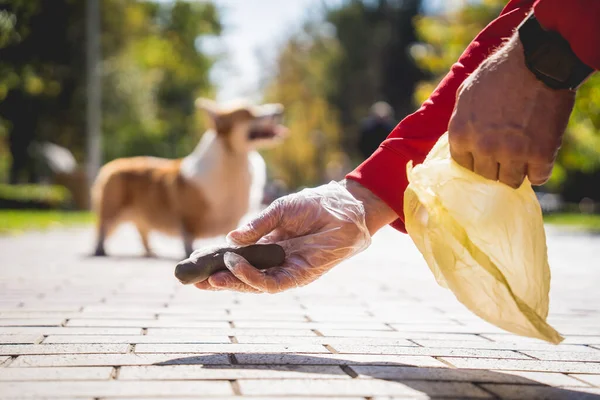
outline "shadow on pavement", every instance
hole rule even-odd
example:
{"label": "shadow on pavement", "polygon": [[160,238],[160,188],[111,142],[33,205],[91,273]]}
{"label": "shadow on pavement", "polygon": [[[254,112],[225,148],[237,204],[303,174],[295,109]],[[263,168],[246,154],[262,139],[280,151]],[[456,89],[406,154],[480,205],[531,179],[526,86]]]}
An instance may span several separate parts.
{"label": "shadow on pavement", "polygon": [[[363,363],[339,358],[319,357],[307,355],[267,353],[246,353],[237,356],[252,359],[252,364],[245,361],[241,364],[235,354],[229,354],[232,364],[218,364],[223,359],[217,354],[178,358],[155,364],[159,366],[168,365],[202,365],[208,369],[263,369],[283,371],[295,371],[307,373],[338,375],[348,375],[353,378],[361,377],[400,383],[432,398],[448,397],[440,392],[439,382],[454,383],[474,383],[498,398],[517,399],[539,399],[600,400],[600,395],[568,389],[554,387],[519,376],[495,371],[476,369],[456,369],[439,367],[422,367],[390,362],[373,362]],[[338,366],[339,369],[324,371],[322,366]]]}

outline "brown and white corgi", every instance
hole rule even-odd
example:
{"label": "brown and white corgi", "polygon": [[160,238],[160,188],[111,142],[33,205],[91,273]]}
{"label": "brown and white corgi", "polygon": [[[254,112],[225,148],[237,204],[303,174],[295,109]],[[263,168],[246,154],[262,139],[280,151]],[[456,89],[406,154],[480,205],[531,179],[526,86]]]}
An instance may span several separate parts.
{"label": "brown and white corgi", "polygon": [[191,254],[194,239],[222,235],[236,228],[244,215],[260,208],[266,177],[266,166],[257,149],[275,145],[283,139],[288,130],[280,123],[284,107],[279,104],[268,104],[257,106],[242,103],[221,107],[208,99],[198,99],[196,105],[208,113],[211,124],[192,153],[185,158],[172,160],[152,157],[138,157],[118,159],[108,163],[100,171],[92,189],[92,203],[98,218],[95,256],[105,255],[104,241],[120,223],[128,221],[136,226],[148,256],[153,255],[149,245],[148,236],[152,230],[171,235],[180,235],[183,239],[186,255]]}

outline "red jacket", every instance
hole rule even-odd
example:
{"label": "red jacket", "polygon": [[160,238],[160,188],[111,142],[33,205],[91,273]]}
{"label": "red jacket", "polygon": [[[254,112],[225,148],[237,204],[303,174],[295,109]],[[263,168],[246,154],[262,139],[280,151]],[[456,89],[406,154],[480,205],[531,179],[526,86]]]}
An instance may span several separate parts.
{"label": "red jacket", "polygon": [[476,69],[479,64],[513,32],[531,10],[532,5],[539,23],[547,29],[559,32],[570,44],[573,50],[581,60],[596,70],[600,69],[600,0],[512,0],[504,9],[498,18],[489,24],[470,44],[429,98],[418,110],[401,121],[376,151],[347,177],[358,182],[369,189],[391,207],[399,217],[391,226],[405,233],[403,209],[404,192],[408,184],[406,173],[406,163],[411,160],[416,164],[421,163],[440,136],[446,132],[450,118],[454,108],[457,89],[466,77]]}

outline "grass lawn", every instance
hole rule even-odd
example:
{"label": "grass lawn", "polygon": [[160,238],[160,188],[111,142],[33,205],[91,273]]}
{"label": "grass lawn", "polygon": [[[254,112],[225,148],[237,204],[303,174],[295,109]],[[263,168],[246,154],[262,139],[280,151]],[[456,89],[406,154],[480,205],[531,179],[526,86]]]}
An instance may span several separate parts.
{"label": "grass lawn", "polygon": [[0,210],[0,235],[17,234],[29,230],[39,230],[60,227],[91,224],[94,220],[94,215],[89,212],[44,211],[30,210]]}
{"label": "grass lawn", "polygon": [[600,214],[589,214],[567,213],[561,213],[559,214],[548,215],[544,217],[544,221],[548,224],[569,227],[595,232],[600,232]]}

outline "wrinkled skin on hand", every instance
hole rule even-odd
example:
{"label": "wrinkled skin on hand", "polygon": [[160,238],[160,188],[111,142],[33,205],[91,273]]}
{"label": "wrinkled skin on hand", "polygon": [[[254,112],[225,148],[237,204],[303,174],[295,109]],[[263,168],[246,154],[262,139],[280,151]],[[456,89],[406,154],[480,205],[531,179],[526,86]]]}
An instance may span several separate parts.
{"label": "wrinkled skin on hand", "polygon": [[257,270],[242,257],[233,253],[225,253],[225,263],[229,271],[223,271],[213,274],[208,280],[195,285],[200,289],[211,290],[229,290],[258,293],[276,293],[305,285],[317,279],[337,264],[367,248],[371,242],[371,237],[365,221],[365,209],[362,203],[356,199],[340,183],[332,182],[327,185],[289,195],[277,200],[258,216],[246,225],[228,234],[228,240],[236,245],[247,245],[255,243],[277,243],[283,247],[286,253],[286,259],[283,265],[265,270]]}
{"label": "wrinkled skin on hand", "polygon": [[516,35],[506,45],[480,65],[464,82],[458,92],[456,106],[448,128],[451,155],[458,164],[490,180],[497,180],[515,188],[519,187],[526,176],[533,185],[541,185],[549,179],[575,100],[575,92],[568,90],[553,90],[537,79],[526,66],[522,46]]}

